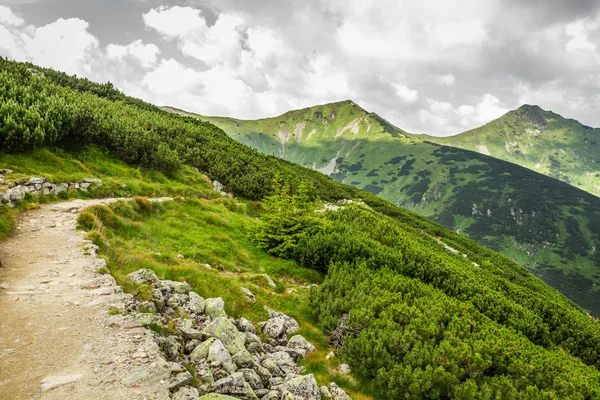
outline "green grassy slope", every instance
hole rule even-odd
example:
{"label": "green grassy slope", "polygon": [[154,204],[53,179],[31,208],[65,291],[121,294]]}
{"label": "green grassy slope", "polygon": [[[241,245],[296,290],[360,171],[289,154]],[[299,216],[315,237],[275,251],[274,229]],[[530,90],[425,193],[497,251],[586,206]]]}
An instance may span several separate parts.
{"label": "green grassy slope", "polygon": [[[547,282],[584,307],[596,313],[600,313],[600,301],[597,286],[600,282],[600,254],[596,250],[600,242],[600,199],[564,183],[510,163],[474,152],[432,143],[420,136],[412,135],[394,127],[374,114],[371,114],[349,101],[289,112],[278,117],[254,121],[246,121],[217,117],[199,117],[218,126],[235,139],[261,151],[320,171],[339,181],[373,193],[399,206],[407,208],[504,254],[528,268]],[[186,113],[171,108],[171,112]]]}
{"label": "green grassy slope", "polygon": [[517,164],[568,183],[600,197],[600,130],[586,126],[573,119],[567,119],[550,111],[544,110],[537,106],[525,105],[516,110],[511,111],[500,118],[481,127],[455,136],[445,138],[427,137],[429,141],[475,151]]}

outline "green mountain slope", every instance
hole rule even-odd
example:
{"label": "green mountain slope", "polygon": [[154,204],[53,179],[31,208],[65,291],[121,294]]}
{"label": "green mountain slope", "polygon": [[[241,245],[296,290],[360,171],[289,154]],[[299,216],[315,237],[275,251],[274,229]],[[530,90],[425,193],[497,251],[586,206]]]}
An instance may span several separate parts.
{"label": "green mountain slope", "polygon": [[455,136],[443,138],[427,137],[429,141],[475,151],[517,164],[568,183],[600,197],[600,130],[586,126],[573,119],[567,119],[550,111],[544,110],[537,106],[525,105],[516,110],[511,111],[500,118],[481,127]]}
{"label": "green mountain slope", "polygon": [[[302,333],[318,341],[319,352],[303,361],[309,372],[315,372],[321,385],[331,379],[350,389],[357,399],[374,398],[563,398],[586,399],[600,398],[600,325],[576,305],[511,260],[414,213],[388,203],[377,196],[337,182],[313,170],[261,153],[237,142],[209,123],[166,113],[153,106],[125,96],[112,88],[44,69],[44,76],[27,71],[30,65],[0,61],[0,162],[10,163],[19,175],[48,169],[46,164],[35,156],[57,154],[56,163],[67,165],[55,175],[66,177],[91,164],[97,151],[101,148],[103,167],[94,170],[110,179],[110,190],[119,190],[118,179],[123,174],[127,194],[162,190],[186,196],[162,207],[148,206],[144,200],[91,209],[78,220],[109,261],[109,270],[121,281],[130,270],[146,267],[167,278],[187,281],[204,296],[223,296],[234,315],[245,315],[254,320],[265,318],[261,303],[272,304],[301,320]],[[426,145],[442,153],[438,160],[452,163],[457,156],[438,146],[409,141],[400,130],[391,132],[410,147]],[[218,197],[199,172],[223,183],[237,198]],[[358,383],[331,370],[340,361],[351,363]],[[328,346],[324,333],[333,331],[330,344],[341,347],[335,361],[324,360]],[[255,305],[244,303],[240,285],[251,286],[257,293]],[[148,300],[150,286],[130,285],[125,288]],[[259,275],[267,271],[279,278],[276,287],[271,289]],[[371,133],[383,138],[389,125],[374,126],[371,122]],[[326,202],[345,206],[342,210],[322,212]],[[78,163],[69,160],[86,149],[91,152]],[[468,162],[468,168],[485,169],[483,161]],[[205,363],[186,365],[193,371],[207,368]],[[155,332],[169,337],[172,326]],[[214,263],[214,269],[205,268],[205,262]],[[306,286],[312,282],[318,285],[309,291]],[[252,363],[265,361],[258,354]],[[405,179],[406,167],[397,179]],[[181,187],[189,176],[189,188]],[[347,116],[354,117],[350,103]],[[338,140],[348,133],[341,130]]]}
{"label": "green mountain slope", "polygon": [[[526,267],[573,300],[596,313],[600,312],[600,300],[596,286],[600,281],[600,253],[596,251],[600,242],[600,199],[574,187],[516,165],[471,151],[435,144],[396,128],[376,115],[367,112],[350,101],[346,101],[290,112],[278,117],[254,121],[246,121],[216,117],[199,117],[220,127],[233,138],[266,154],[271,154],[322,172],[339,181],[373,193],[399,206],[407,208],[504,254]],[[186,113],[172,108],[171,112]]]}

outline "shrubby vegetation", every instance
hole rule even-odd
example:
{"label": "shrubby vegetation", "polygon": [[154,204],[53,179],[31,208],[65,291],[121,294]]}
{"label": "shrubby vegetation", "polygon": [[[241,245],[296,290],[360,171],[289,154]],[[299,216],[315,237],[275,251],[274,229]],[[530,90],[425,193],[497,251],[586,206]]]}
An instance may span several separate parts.
{"label": "shrubby vegetation", "polygon": [[[323,283],[311,295],[310,309],[316,322],[326,331],[337,331],[344,356],[366,380],[372,381],[384,398],[436,398],[599,398],[600,328],[582,310],[512,261],[410,212],[391,205],[373,195],[340,184],[320,174],[273,157],[263,155],[230,139],[214,125],[170,114],[119,93],[110,85],[100,85],[44,69],[42,77],[27,70],[34,66],[4,61],[0,61],[0,101],[1,107],[0,144],[2,151],[16,153],[47,145],[65,147],[95,145],[132,164],[171,173],[183,167],[194,167],[223,183],[229,191],[251,200],[264,200],[262,222],[253,231],[254,241],[271,253],[327,274]],[[134,238],[142,229],[134,219],[144,219],[144,202],[139,200],[134,210],[98,208],[82,216],[80,224],[101,234],[98,226],[108,227],[121,236]],[[347,206],[345,210],[317,214],[313,210],[316,200],[331,201],[361,197],[364,206]],[[229,223],[207,213],[200,220],[225,229]],[[448,253],[437,241],[444,242],[459,253]],[[205,255],[188,254],[200,263]],[[162,223],[156,227],[158,233],[167,229]],[[186,207],[204,207],[200,201]],[[168,269],[172,260],[160,267]]]}

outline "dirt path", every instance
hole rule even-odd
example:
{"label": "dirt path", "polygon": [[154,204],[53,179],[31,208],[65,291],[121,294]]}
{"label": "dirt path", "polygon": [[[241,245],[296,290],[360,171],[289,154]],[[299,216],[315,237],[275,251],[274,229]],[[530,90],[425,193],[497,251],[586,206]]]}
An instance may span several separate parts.
{"label": "dirt path", "polygon": [[93,245],[83,239],[83,233],[76,230],[77,213],[83,208],[96,204],[105,204],[117,199],[106,199],[53,204],[26,213],[19,224],[17,234],[0,245],[0,399],[143,399],[164,398],[164,390],[158,387],[126,387],[121,382],[133,367],[162,361],[157,347],[146,328],[125,329],[107,326],[109,305],[127,302],[128,296],[121,294],[110,276],[99,275],[94,272],[105,263],[96,257]]}

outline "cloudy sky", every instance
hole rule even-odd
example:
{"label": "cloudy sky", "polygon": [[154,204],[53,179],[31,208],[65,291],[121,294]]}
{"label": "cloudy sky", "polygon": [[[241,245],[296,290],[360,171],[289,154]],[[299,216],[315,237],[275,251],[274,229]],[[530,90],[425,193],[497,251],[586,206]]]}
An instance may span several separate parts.
{"label": "cloudy sky", "polygon": [[171,105],[206,115],[221,115],[249,119],[278,115],[285,111],[349,98],[410,132],[449,135],[479,126],[524,103],[535,104],[599,128],[600,124],[600,0],[375,0],[174,0],[0,0],[0,55],[19,60],[26,60],[98,81],[110,81],[127,94],[161,105]]}

